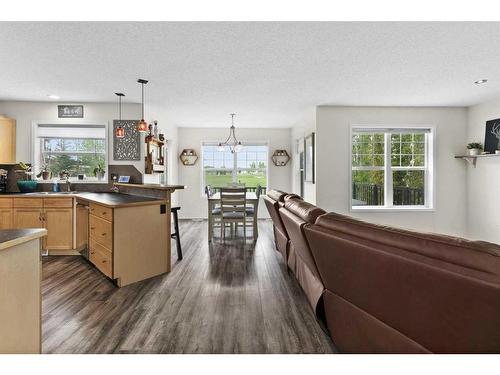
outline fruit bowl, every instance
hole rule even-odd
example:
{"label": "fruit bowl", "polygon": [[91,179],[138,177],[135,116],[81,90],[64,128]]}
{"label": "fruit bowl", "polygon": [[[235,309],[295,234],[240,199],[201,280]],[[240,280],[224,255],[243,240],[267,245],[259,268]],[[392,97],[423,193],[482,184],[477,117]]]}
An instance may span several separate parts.
{"label": "fruit bowl", "polygon": [[36,191],[37,186],[38,182],[35,180],[18,180],[17,183],[17,185],[21,193],[31,193],[35,191]]}

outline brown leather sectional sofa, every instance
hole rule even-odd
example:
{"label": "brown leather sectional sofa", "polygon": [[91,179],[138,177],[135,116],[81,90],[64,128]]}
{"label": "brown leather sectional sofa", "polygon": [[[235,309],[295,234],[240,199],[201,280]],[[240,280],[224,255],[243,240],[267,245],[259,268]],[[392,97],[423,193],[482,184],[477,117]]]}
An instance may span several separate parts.
{"label": "brown leather sectional sofa", "polygon": [[365,222],[349,217],[324,211],[294,196],[288,196],[281,192],[274,213],[270,212],[275,226],[279,218],[282,227],[274,232],[285,236],[287,249],[286,263],[295,274],[316,314],[324,318],[331,337],[340,352],[347,353],[500,353],[500,246],[480,241],[470,241],[455,237],[409,231]]}

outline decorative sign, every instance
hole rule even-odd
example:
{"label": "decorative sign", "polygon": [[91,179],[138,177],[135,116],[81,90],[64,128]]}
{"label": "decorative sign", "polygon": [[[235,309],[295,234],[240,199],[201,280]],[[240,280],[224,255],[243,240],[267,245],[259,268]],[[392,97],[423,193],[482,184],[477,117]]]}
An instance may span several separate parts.
{"label": "decorative sign", "polygon": [[83,118],[84,116],[84,112],[83,105],[58,105],[58,117],[61,118]]}
{"label": "decorative sign", "polygon": [[486,122],[486,128],[484,146],[484,151],[489,153],[494,154],[496,150],[500,150],[500,119],[496,119],[494,120],[490,120]]}
{"label": "decorative sign", "polygon": [[116,134],[116,130],[120,125],[124,130],[126,135],[122,138],[118,138],[114,135],[113,142],[113,156],[114,160],[121,160],[136,161],[140,160],[140,135],[137,129],[138,120],[113,120],[113,133]]}

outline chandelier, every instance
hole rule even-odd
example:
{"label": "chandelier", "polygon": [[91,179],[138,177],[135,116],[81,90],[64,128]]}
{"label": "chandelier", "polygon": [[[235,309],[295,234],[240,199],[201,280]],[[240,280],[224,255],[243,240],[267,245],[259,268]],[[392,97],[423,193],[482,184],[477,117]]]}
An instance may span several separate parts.
{"label": "chandelier", "polygon": [[231,115],[230,113],[231,119],[231,123],[230,132],[228,137],[225,142],[219,142],[218,147],[218,151],[223,151],[225,150],[225,146],[229,146],[231,153],[240,152],[243,148],[243,146],[241,142],[237,140],[235,133],[234,118],[235,114],[233,112]]}

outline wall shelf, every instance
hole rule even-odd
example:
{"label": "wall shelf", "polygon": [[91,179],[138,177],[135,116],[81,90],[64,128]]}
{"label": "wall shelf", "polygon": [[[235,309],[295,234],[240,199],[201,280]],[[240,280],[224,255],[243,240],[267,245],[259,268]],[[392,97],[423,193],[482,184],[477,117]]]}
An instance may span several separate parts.
{"label": "wall shelf", "polygon": [[271,158],[275,166],[284,166],[289,162],[290,158],[290,157],[286,150],[282,150],[278,149],[273,153],[272,158]]}
{"label": "wall shelf", "polygon": [[481,154],[479,155],[461,155],[455,156],[456,159],[460,159],[464,160],[470,164],[475,168],[476,166],[477,159],[492,157],[500,157],[500,154]]}
{"label": "wall shelf", "polygon": [[185,149],[181,152],[180,157],[180,159],[183,165],[187,166],[191,166],[195,165],[198,159],[197,152],[193,149]]}

